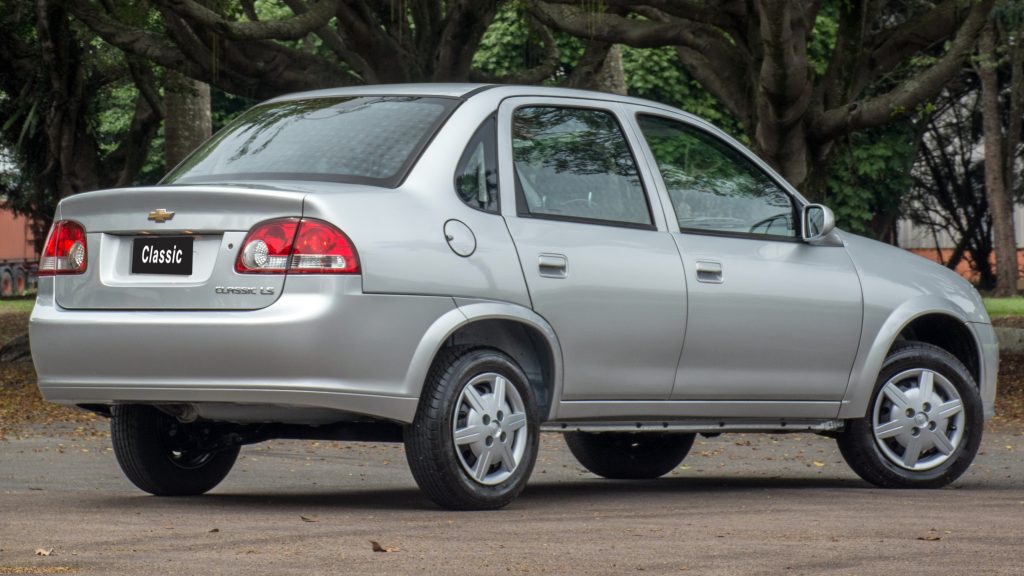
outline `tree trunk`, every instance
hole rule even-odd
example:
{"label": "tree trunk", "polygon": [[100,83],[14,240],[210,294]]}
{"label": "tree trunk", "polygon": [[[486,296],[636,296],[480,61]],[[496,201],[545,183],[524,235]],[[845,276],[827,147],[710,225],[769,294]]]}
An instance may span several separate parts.
{"label": "tree trunk", "polygon": [[567,87],[607,92],[622,95],[627,93],[621,46],[597,41],[589,41],[580,61],[569,77],[566,83]]}
{"label": "tree trunk", "polygon": [[1005,147],[1005,186],[1011,198],[1016,197],[1018,187],[1021,183],[1017,174],[1018,157],[1021,152],[1020,148],[1022,127],[1024,120],[1024,25],[1016,32],[1017,40],[1009,50],[1011,74],[1010,78],[1009,109],[1009,123]]}
{"label": "tree trunk", "polygon": [[165,80],[165,167],[168,172],[210,136],[212,131],[210,89],[209,85],[186,77],[174,71],[167,70]]}
{"label": "tree trunk", "polygon": [[978,67],[981,89],[984,142],[985,184],[986,194],[993,223],[994,245],[996,256],[996,285],[993,295],[1003,297],[1016,294],[1018,274],[1017,251],[1013,218],[1013,202],[1005,184],[1004,151],[999,93],[995,31],[991,22],[984,27],[979,40],[980,62]]}

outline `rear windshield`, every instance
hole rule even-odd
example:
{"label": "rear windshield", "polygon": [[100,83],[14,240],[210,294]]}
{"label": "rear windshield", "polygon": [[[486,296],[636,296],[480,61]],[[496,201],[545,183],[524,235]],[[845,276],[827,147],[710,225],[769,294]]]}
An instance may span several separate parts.
{"label": "rear windshield", "polygon": [[318,180],[357,183],[393,187],[399,185],[433,135],[460,101],[452,98],[364,96],[291,100],[258,106],[246,112],[199,148],[164,178],[163,183],[205,183],[229,180]]}

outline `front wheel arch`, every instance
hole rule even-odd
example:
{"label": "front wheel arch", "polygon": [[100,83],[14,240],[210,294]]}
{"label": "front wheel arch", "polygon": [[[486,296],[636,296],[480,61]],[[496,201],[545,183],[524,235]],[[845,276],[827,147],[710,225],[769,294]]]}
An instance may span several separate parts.
{"label": "front wheel arch", "polygon": [[[849,382],[837,418],[847,420],[861,417],[867,408],[876,379],[886,359],[895,347],[906,341],[925,341],[949,352],[968,368],[983,397],[987,397],[985,388],[995,384],[990,372],[994,367],[985,361],[981,341],[969,321],[952,301],[934,296],[926,296],[906,301],[891,312],[882,325],[872,330],[866,323],[860,347],[852,367]],[[937,343],[935,337],[919,335],[937,326],[954,327],[959,338],[967,341],[955,351],[947,350],[950,342]],[[963,358],[964,353],[969,353],[972,358]]]}

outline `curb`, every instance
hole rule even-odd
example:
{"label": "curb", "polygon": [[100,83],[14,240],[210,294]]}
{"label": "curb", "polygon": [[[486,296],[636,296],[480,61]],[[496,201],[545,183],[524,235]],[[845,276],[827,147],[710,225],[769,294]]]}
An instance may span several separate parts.
{"label": "curb", "polygon": [[1002,352],[1024,353],[1024,329],[1008,327],[1000,327],[994,327],[1001,353]]}

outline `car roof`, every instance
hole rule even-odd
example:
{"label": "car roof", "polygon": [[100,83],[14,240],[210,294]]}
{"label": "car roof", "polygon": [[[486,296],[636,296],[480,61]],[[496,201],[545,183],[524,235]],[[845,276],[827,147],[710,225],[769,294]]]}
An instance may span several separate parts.
{"label": "car roof", "polygon": [[678,112],[675,108],[649,100],[604,92],[543,86],[470,83],[405,83],[393,84],[364,85],[316,90],[283,95],[268,101],[273,102],[313,98],[357,96],[422,96],[466,99],[475,98],[501,99],[520,96],[575,98],[612,101],[640,105]]}

